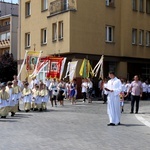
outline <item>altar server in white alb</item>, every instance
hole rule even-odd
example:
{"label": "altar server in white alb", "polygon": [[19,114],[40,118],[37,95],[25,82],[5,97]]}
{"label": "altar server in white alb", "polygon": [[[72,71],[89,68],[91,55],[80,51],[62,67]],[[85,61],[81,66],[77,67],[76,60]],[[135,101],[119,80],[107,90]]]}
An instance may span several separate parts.
{"label": "altar server in white alb", "polygon": [[0,98],[0,114],[1,118],[6,118],[7,114],[8,116],[9,110],[9,105],[8,107],[9,103],[9,97],[10,97],[8,92],[6,92],[6,88],[5,84],[3,84],[1,85]]}
{"label": "altar server in white alb", "polygon": [[33,89],[32,90],[32,99],[31,106],[31,110],[35,111],[38,110],[37,104],[39,97],[39,85],[35,84]]}
{"label": "altar server in white alb", "polygon": [[47,103],[49,98],[48,91],[45,84],[42,85],[42,90],[40,92],[41,97],[42,101],[42,110],[46,111],[47,109]]}
{"label": "altar server in white alb", "polygon": [[12,91],[12,98],[15,103],[15,106],[11,109],[13,109],[13,113],[12,114],[13,116],[15,112],[16,113],[18,111],[19,105],[18,107],[19,103],[19,99],[21,98],[21,89],[19,85],[18,87],[18,81],[17,80],[13,80]]}
{"label": "altar server in white alb", "polygon": [[120,109],[120,99],[119,95],[122,89],[121,82],[115,75],[114,72],[110,71],[109,74],[110,79],[107,84],[107,87],[104,89],[107,91],[108,95],[107,99],[108,99],[107,111],[108,113],[110,123],[107,125],[110,126],[120,125],[120,118],[121,114]]}
{"label": "altar server in white alb", "polygon": [[22,95],[24,104],[24,108],[26,112],[29,112],[31,108],[31,89],[27,86],[29,85],[26,81],[24,84],[24,88],[22,92]]}
{"label": "altar server in white alb", "polygon": [[[16,111],[15,107],[16,103],[15,104],[15,99],[14,101],[12,94],[13,96],[13,91],[12,84],[14,84],[10,81],[8,81],[7,84],[6,88],[6,92],[10,93],[9,94],[9,100],[8,98],[9,104],[8,103],[9,108],[9,112],[11,112],[11,116],[14,116],[16,112],[15,109]],[[17,110],[18,110],[18,109],[17,108]]]}

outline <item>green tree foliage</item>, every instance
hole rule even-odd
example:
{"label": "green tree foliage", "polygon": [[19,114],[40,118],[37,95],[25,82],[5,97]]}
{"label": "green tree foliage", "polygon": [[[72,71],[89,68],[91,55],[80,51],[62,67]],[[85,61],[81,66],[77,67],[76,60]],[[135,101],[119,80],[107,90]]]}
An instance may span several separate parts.
{"label": "green tree foliage", "polygon": [[0,56],[0,82],[5,82],[14,80],[13,79],[13,75],[17,74],[17,61],[15,61],[12,54],[6,53]]}

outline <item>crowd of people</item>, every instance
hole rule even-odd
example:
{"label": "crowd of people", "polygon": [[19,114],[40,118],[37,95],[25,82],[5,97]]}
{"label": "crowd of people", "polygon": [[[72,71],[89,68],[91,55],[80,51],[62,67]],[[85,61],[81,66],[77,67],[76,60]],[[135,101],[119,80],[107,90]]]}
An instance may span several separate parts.
{"label": "crowd of people", "polygon": [[[120,125],[120,116],[121,114],[124,110],[124,100],[131,100],[131,112],[129,113],[133,114],[135,110],[135,113],[138,114],[139,110],[139,105],[140,99],[146,100],[149,96],[150,85],[146,84],[146,82],[144,82],[140,81],[138,76],[136,74],[134,77],[133,81],[129,82],[128,80],[126,83],[124,79],[119,79],[116,77],[114,72],[109,72],[109,80],[106,79],[102,80],[99,81],[100,92],[103,98],[104,102],[103,104],[107,103],[108,101],[107,110],[110,122],[107,126],[111,126]],[[134,109],[134,105],[136,102],[136,106]]]}
{"label": "crowd of people", "polygon": [[[39,81],[34,75],[30,83],[26,81],[21,82],[15,74],[13,77],[13,81],[9,81],[6,83],[2,83],[0,87],[0,114],[1,118],[5,118],[10,112],[12,117],[16,114],[17,111],[20,111],[19,106],[19,101],[22,100],[24,105],[25,112],[34,111],[47,111],[47,104],[50,100],[52,107],[57,107],[58,104],[63,107],[64,103],[64,99],[68,99],[72,105],[75,105],[78,92],[77,92],[80,87],[83,98],[83,103],[87,102],[91,104],[96,91],[95,86],[93,80],[89,78],[83,79],[81,85],[77,88],[77,82],[75,78],[71,81],[65,82],[62,80],[52,79],[44,81]],[[109,116],[110,122],[108,125],[115,125],[120,124],[120,113],[124,112],[124,100],[131,101],[131,112],[129,113],[134,113],[134,105],[136,102],[135,113],[138,113],[139,109],[139,103],[140,99],[146,99],[150,98],[150,85],[147,81],[143,82],[139,81],[137,74],[132,82],[126,81],[122,79],[118,79],[113,72],[109,72],[109,80],[105,78],[105,79],[99,81],[97,86],[99,97],[104,100],[103,104],[107,104],[107,111]]]}

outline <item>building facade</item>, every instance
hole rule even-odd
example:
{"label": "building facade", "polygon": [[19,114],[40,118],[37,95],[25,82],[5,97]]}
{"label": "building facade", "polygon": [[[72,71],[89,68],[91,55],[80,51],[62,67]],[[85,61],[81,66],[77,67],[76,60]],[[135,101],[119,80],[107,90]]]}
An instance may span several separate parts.
{"label": "building facade", "polygon": [[[59,54],[67,57],[68,61],[79,60],[76,75],[78,77],[79,68],[83,58],[89,58],[93,67],[96,64],[102,55],[104,55],[104,74],[106,77],[109,70],[114,70],[118,76],[131,79],[135,73],[145,78],[149,78],[150,74],[150,59],[149,61],[150,53],[150,0],[93,0],[95,1],[87,0],[42,0],[38,3],[32,0],[20,0],[20,19],[19,38],[20,42],[18,54],[18,58],[19,60],[24,58],[25,50],[43,50],[43,56],[54,54]],[[22,80],[26,77],[22,72]]]}
{"label": "building facade", "polygon": [[1,0],[0,3],[0,16],[4,16],[10,14],[14,15],[18,15],[18,4],[11,3],[7,2],[4,2],[4,0]]}
{"label": "building facade", "polygon": [[0,9],[1,7],[0,16],[0,55],[4,54],[5,52],[12,53],[15,59],[17,60],[17,51],[18,43],[17,45],[18,37],[18,4],[7,3],[5,2],[0,2]]}

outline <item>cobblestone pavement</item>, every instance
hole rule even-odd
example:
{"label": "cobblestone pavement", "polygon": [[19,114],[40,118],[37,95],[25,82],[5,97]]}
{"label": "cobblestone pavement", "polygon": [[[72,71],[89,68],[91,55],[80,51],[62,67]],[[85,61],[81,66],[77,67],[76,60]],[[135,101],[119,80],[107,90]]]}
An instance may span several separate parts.
{"label": "cobblestone pavement", "polygon": [[32,112],[26,113],[23,111],[17,113],[15,117],[8,116],[7,119],[0,119],[0,136],[1,134],[0,143],[0,150],[150,150],[150,128],[137,119],[136,115],[143,118],[150,117],[150,109],[148,109],[150,101],[140,101],[140,111],[138,115],[133,114],[129,114],[130,110],[130,102],[126,102],[124,110],[126,111],[122,114],[121,121],[122,125],[118,126],[107,126],[108,120],[106,109],[107,105],[102,103],[102,101],[95,101],[91,104],[77,102],[77,105],[69,105],[71,104],[65,100],[65,106],[62,107],[60,106],[52,108],[48,102],[48,112]]}

